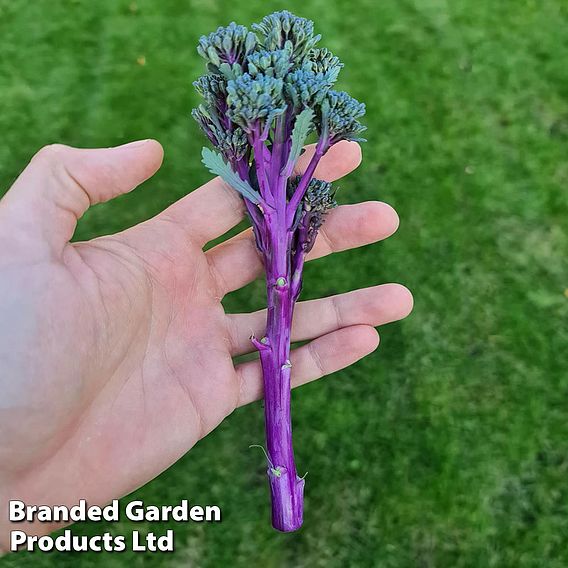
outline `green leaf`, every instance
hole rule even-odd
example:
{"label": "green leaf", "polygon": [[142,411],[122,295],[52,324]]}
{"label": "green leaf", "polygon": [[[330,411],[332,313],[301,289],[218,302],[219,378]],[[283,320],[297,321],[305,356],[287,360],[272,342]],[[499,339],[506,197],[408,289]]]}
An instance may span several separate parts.
{"label": "green leaf", "polygon": [[202,162],[208,169],[212,173],[219,176],[228,184],[241,194],[245,198],[255,204],[259,204],[260,196],[247,182],[242,180],[238,174],[236,174],[219,153],[213,151],[205,146],[202,151]]}
{"label": "green leaf", "polygon": [[296,162],[299,157],[307,137],[313,125],[314,111],[309,108],[305,108],[296,118],[292,134],[292,143],[289,157],[284,170],[291,173]]}

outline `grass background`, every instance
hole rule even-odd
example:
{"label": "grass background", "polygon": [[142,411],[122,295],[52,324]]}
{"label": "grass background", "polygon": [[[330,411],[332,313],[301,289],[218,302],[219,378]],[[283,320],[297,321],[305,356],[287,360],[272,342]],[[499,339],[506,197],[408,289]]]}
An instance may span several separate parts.
{"label": "grass background", "polygon": [[[246,24],[283,7],[315,20],[326,44],[346,62],[339,85],[368,104],[368,141],[362,168],[341,183],[342,202],[381,198],[396,207],[402,219],[400,231],[387,242],[311,263],[306,271],[305,299],[388,281],[401,281],[413,290],[417,306],[408,321],[383,328],[380,351],[335,377],[299,389],[293,398],[298,469],[308,471],[305,526],[298,534],[282,535],[271,530],[262,456],[247,446],[264,438],[260,403],[237,411],[177,464],[134,494],[148,503],[173,504],[183,498],[223,507],[223,524],[75,525],[77,534],[176,529],[176,551],[172,554],[19,554],[1,559],[0,566],[126,566],[402,567],[568,567],[568,232],[568,5],[562,0],[357,0],[234,1],[230,0],[0,0],[0,188],[6,189],[37,148],[54,141],[85,147],[107,146],[153,136],[165,146],[165,162],[159,173],[138,191],[90,210],[77,229],[79,240],[119,230],[150,217],[208,178],[197,156],[204,139],[187,115],[196,101],[191,84],[203,68],[194,48],[199,36],[233,20]],[[264,291],[260,281],[226,299],[228,309],[243,311],[261,306]]]}

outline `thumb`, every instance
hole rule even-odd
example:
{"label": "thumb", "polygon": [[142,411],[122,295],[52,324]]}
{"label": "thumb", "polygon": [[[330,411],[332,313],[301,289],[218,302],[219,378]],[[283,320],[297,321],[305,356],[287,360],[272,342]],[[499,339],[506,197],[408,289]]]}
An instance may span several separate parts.
{"label": "thumb", "polygon": [[33,158],[0,203],[0,226],[9,227],[13,238],[14,232],[26,242],[30,241],[37,245],[38,240],[59,252],[71,238],[78,220],[91,205],[107,201],[117,196],[128,192],[153,175],[161,165],[163,154],[162,146],[156,140],[142,140],[113,148],[95,149],[80,149],[58,144],[43,147]]}

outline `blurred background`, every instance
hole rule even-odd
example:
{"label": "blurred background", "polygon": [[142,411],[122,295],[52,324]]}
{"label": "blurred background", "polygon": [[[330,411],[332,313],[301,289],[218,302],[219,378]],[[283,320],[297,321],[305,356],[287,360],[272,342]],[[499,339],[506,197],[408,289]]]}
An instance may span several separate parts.
{"label": "blurred background", "polygon": [[[337,86],[367,103],[367,139],[362,167],[340,183],[339,202],[381,199],[393,205],[402,217],[399,232],[386,242],[311,263],[306,270],[304,300],[394,280],[406,284],[415,294],[415,311],[405,322],[383,327],[381,348],[365,360],[325,380],[301,388],[292,396],[298,470],[308,472],[305,527],[298,534],[282,535],[271,530],[263,456],[248,444],[264,442],[261,403],[240,409],[171,468],[133,495],[149,504],[175,504],[182,498],[223,507],[222,524],[76,524],[76,534],[176,529],[176,551],[172,554],[17,554],[0,559],[0,566],[118,566],[409,567],[568,567],[568,4],[562,0],[357,0],[230,1],[226,0],[0,0],[0,188],[3,193],[39,147],[55,142],[85,147],[109,146],[147,137],[157,138],[165,148],[165,163],[156,176],[135,192],[91,209],[79,224],[76,240],[118,231],[150,217],[209,178],[198,157],[205,140],[188,114],[197,101],[192,84],[204,69],[195,49],[198,37],[234,20],[246,25],[277,9],[287,9],[314,20],[323,43],[346,63]],[[225,299],[228,311],[252,310],[264,305],[264,285],[259,281]]]}

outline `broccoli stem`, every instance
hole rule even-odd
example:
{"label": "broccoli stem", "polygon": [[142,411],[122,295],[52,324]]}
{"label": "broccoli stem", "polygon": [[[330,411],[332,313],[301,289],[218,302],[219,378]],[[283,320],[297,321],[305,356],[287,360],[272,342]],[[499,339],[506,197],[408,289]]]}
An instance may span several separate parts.
{"label": "broccoli stem", "polygon": [[303,511],[304,479],[298,477],[293,452],[290,398],[291,384],[290,342],[294,305],[300,293],[305,250],[308,243],[308,216],[304,215],[301,222],[294,227],[294,215],[319,161],[328,148],[327,140],[320,140],[313,157],[291,201],[287,201],[286,188],[290,172],[283,172],[283,168],[288,159],[290,148],[280,140],[277,132],[271,155],[271,168],[266,168],[263,159],[262,147],[253,136],[256,170],[259,178],[265,180],[265,185],[259,182],[262,198],[271,205],[263,212],[264,217],[260,227],[255,223],[255,234],[264,235],[266,240],[262,248],[266,275],[267,297],[267,319],[266,334],[262,341],[253,340],[259,352],[263,374],[265,397],[265,424],[268,461],[268,474],[272,505],[272,525],[278,530],[285,532],[297,530],[302,525]]}
{"label": "broccoli stem", "polygon": [[297,530],[302,525],[304,481],[298,477],[293,454],[290,400],[290,339],[292,319],[295,300],[291,284],[291,235],[285,223],[286,211],[283,207],[269,223],[270,246],[265,257],[268,306],[266,338],[260,353],[264,381],[265,397],[265,418],[267,451],[269,458],[268,474],[272,504],[272,525],[278,530],[285,532]]}

